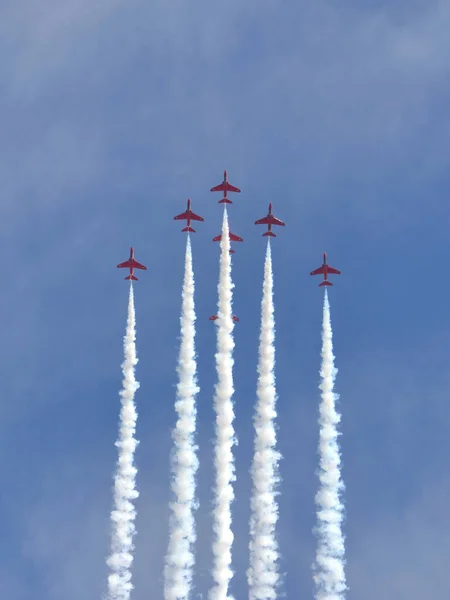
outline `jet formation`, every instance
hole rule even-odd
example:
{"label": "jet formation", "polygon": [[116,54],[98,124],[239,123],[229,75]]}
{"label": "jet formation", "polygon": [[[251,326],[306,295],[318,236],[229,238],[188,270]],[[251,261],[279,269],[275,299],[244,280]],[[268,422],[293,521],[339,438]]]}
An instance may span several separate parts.
{"label": "jet formation", "polygon": [[[223,198],[217,202],[220,204],[232,204],[232,202],[227,196],[228,192],[236,193],[240,193],[242,191],[237,187],[232,185],[228,180],[228,175],[226,169],[224,172],[224,178],[222,183],[215,186],[210,189],[210,192],[223,192]],[[230,229],[229,234],[230,243],[232,241],[239,242],[243,242],[243,238],[231,232]],[[222,238],[222,234],[220,234],[212,239],[213,242],[220,242]],[[213,315],[208,319],[215,322],[218,318],[218,315]],[[235,322],[239,322],[239,318],[234,315],[233,314],[232,319]],[[234,254],[235,250],[231,248],[229,249],[230,254]]]}
{"label": "jet formation", "polygon": [[[223,192],[223,197],[217,202],[220,204],[232,204],[232,202],[228,197],[228,193],[240,193],[241,189],[231,184],[228,180],[228,174],[225,169],[223,181],[209,190],[212,192]],[[274,216],[273,211],[272,204],[270,202],[267,215],[255,221],[254,224],[259,225],[267,225],[267,231],[261,234],[264,237],[276,237],[276,235],[272,230],[272,226],[285,226],[284,222]],[[181,230],[182,232],[195,233],[195,229],[190,225],[192,221],[204,222],[204,218],[192,211],[191,205],[191,201],[188,197],[186,210],[182,213],[174,217],[174,220],[186,220],[186,226]],[[323,281],[317,285],[320,287],[333,285],[328,279],[328,275],[333,274],[340,275],[341,271],[330,266],[327,262],[327,254],[323,252],[323,264],[318,268],[312,271],[310,275],[323,275]],[[117,265],[117,268],[129,268],[130,274],[124,279],[136,281],[139,279],[134,275],[134,269],[147,270],[147,267],[135,260],[133,247],[131,247],[129,259],[126,261]],[[230,241],[239,242],[243,242],[243,238],[229,231]],[[220,242],[222,236],[218,235],[211,240],[214,242]],[[209,320],[214,321],[218,319],[218,315],[212,315]],[[239,318],[233,315],[233,321],[239,322]],[[230,248],[230,253],[234,254],[236,251]]]}

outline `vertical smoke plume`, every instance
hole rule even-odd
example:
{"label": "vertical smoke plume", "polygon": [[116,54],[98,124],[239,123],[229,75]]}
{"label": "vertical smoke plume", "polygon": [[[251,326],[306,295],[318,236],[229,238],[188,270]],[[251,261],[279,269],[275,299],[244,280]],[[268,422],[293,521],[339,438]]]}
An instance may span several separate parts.
{"label": "vertical smoke plume", "polygon": [[215,387],[214,407],[216,414],[216,438],[215,453],[216,483],[213,514],[213,525],[215,536],[213,544],[213,576],[215,584],[209,594],[210,600],[225,600],[229,598],[228,589],[233,573],[231,569],[231,549],[233,541],[233,535],[231,527],[231,505],[234,495],[232,484],[235,478],[232,448],[235,440],[233,425],[234,414],[232,398],[234,392],[233,383],[233,359],[232,354],[234,348],[232,310],[232,290],[234,286],[231,279],[231,267],[229,229],[227,213],[225,208],[222,230],[218,295],[217,341],[216,366],[218,381]]}
{"label": "vertical smoke plume", "polygon": [[196,412],[195,397],[199,390],[196,378],[195,329],[194,280],[192,262],[191,243],[188,235],[186,250],[184,283],[182,292],[181,341],[177,370],[179,375],[175,408],[178,415],[176,426],[172,434],[174,445],[172,457],[172,471],[173,475],[172,488],[176,499],[171,503],[170,534],[165,569],[165,591],[164,596],[166,600],[189,600],[192,584],[192,573],[195,560],[193,546],[196,537],[193,513],[195,505],[195,477],[198,466],[198,461],[193,437],[196,425]]}
{"label": "vertical smoke plume", "polygon": [[252,471],[253,487],[251,502],[250,538],[250,566],[248,570],[249,596],[250,600],[275,600],[277,595],[277,584],[279,579],[278,566],[278,547],[275,535],[275,529],[278,518],[278,508],[276,500],[276,486],[279,480],[278,473],[278,463],[280,456],[276,449],[276,435],[275,420],[276,416],[275,359],[275,336],[273,290],[273,279],[270,240],[268,241],[264,272],[258,370],[257,401],[254,419],[255,435]]}
{"label": "vertical smoke plume", "polygon": [[108,596],[110,600],[128,600],[133,587],[131,581],[131,567],[133,560],[133,537],[135,533],[135,527],[134,523],[136,512],[132,502],[139,496],[135,486],[135,478],[137,471],[134,465],[134,454],[138,441],[134,438],[136,427],[137,415],[134,399],[135,393],[139,386],[135,378],[134,368],[138,361],[136,354],[135,314],[133,288],[131,283],[130,288],[126,334],[124,338],[124,345],[125,359],[122,364],[123,378],[123,388],[120,393],[122,405],[120,415],[119,437],[115,445],[118,447],[118,458],[114,484],[114,508],[111,514],[112,528],[111,554],[107,561],[111,572],[108,578]]}
{"label": "vertical smoke plume", "polygon": [[340,499],[340,495],[344,488],[340,471],[340,455],[337,440],[338,434],[337,425],[341,419],[335,408],[335,401],[339,396],[333,392],[335,376],[337,371],[334,365],[330,311],[327,291],[325,290],[323,314],[321,383],[319,387],[322,391],[321,398],[319,422],[320,428],[319,453],[320,457],[320,468],[319,472],[320,486],[316,495],[317,517],[317,527],[316,531],[318,538],[314,579],[316,584],[316,600],[343,600],[346,588],[344,568],[344,539],[341,528],[343,517],[343,505]]}

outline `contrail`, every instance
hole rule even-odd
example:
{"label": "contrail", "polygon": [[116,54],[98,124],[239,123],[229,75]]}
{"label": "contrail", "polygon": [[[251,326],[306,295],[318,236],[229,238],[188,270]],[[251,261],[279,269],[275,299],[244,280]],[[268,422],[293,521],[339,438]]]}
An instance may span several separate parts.
{"label": "contrail", "polygon": [[275,422],[276,414],[275,361],[275,334],[273,292],[273,279],[270,241],[268,241],[264,272],[258,370],[257,401],[254,419],[255,435],[252,471],[253,487],[251,502],[250,538],[250,566],[247,573],[248,579],[250,600],[275,600],[277,593],[277,584],[279,580],[278,565],[278,546],[275,535],[275,529],[278,518],[278,506],[276,501],[278,477],[278,462],[281,456],[276,449],[276,433]]}
{"label": "contrail", "polygon": [[221,242],[220,269],[218,293],[217,341],[216,366],[218,381],[215,387],[214,407],[216,414],[216,438],[215,453],[216,483],[213,514],[213,525],[215,536],[213,544],[213,577],[215,583],[209,593],[210,600],[225,600],[229,598],[228,589],[233,573],[231,569],[231,549],[234,538],[231,527],[231,504],[234,498],[232,483],[235,479],[232,449],[235,439],[233,424],[234,414],[232,398],[234,392],[233,383],[233,359],[232,354],[234,348],[232,310],[232,290],[234,286],[231,279],[231,267],[229,229],[226,207],[224,211]]}
{"label": "contrail", "polygon": [[114,508],[111,514],[112,528],[111,553],[107,561],[111,572],[108,578],[108,596],[110,600],[128,600],[133,586],[131,582],[131,567],[133,560],[133,537],[135,533],[134,521],[136,514],[133,502],[139,495],[135,487],[135,478],[137,470],[134,464],[134,453],[138,443],[134,436],[136,428],[137,415],[134,399],[135,393],[139,386],[135,378],[134,368],[137,363],[136,350],[135,314],[133,288],[131,283],[130,288],[126,334],[124,338],[125,359],[122,364],[123,378],[123,388],[120,394],[122,403],[120,417],[119,437],[115,445],[118,447],[118,458],[114,484]]}
{"label": "contrail", "polygon": [[197,449],[193,439],[196,425],[196,410],[195,397],[199,390],[196,377],[195,328],[194,281],[191,246],[189,235],[186,247],[184,281],[182,295],[181,334],[181,342],[177,369],[179,377],[175,407],[178,415],[176,426],[172,433],[174,444],[172,459],[172,489],[176,498],[170,505],[171,510],[169,543],[165,568],[165,587],[164,596],[166,600],[188,600],[191,591],[193,570],[195,560],[193,547],[196,537],[193,513],[195,506],[195,477],[198,466]]}
{"label": "contrail", "polygon": [[340,455],[337,440],[338,435],[337,426],[341,418],[334,405],[339,396],[333,392],[335,378],[337,371],[334,365],[330,311],[327,291],[325,290],[323,317],[321,383],[319,387],[322,391],[321,398],[319,422],[320,428],[320,439],[319,444],[320,466],[319,474],[320,484],[316,497],[317,515],[317,526],[316,531],[318,539],[314,579],[316,584],[316,600],[343,600],[345,596],[346,585],[344,569],[345,563],[344,555],[345,551],[344,540],[341,527],[343,518],[343,505],[339,496],[344,489],[340,471]]}

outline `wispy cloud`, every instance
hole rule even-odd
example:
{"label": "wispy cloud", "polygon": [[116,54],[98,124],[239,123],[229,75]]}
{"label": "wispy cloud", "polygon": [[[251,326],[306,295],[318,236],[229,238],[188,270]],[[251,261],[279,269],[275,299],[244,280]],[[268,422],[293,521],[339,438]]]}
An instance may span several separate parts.
{"label": "wispy cloud", "polygon": [[[430,123],[428,108],[445,88],[447,69],[445,60],[450,12],[444,3],[433,3],[424,9],[399,15],[386,9],[362,10],[353,5],[338,9],[324,2],[308,7],[291,4],[281,13],[275,4],[267,4],[255,13],[257,5],[244,6],[236,2],[214,10],[199,2],[186,7],[181,3],[170,8],[163,3],[125,7],[118,2],[106,1],[95,7],[82,0],[61,6],[53,1],[43,13],[30,2],[27,10],[13,11],[8,28],[16,32],[9,61],[15,68],[9,74],[9,85],[21,103],[29,96],[38,102],[65,84],[82,99],[93,85],[103,99],[110,90],[116,98],[115,81],[134,86],[136,91],[119,110],[131,124],[140,116],[148,134],[156,132],[165,153],[170,148],[175,162],[170,169],[177,170],[180,159],[195,164],[187,155],[174,147],[174,142],[206,155],[200,148],[220,139],[227,153],[239,136],[238,156],[252,169],[267,161],[269,148],[283,143],[288,165],[294,166],[297,160],[307,161],[306,176],[349,166],[341,161],[369,160],[372,166],[394,160],[401,162],[414,151],[424,157],[417,147]],[[170,108],[173,127],[166,127],[161,139],[166,114],[162,107]],[[91,102],[86,108],[89,115],[96,105]],[[99,113],[101,128],[108,126]],[[141,107],[134,117],[128,111]],[[111,114],[110,102],[103,107]]]}

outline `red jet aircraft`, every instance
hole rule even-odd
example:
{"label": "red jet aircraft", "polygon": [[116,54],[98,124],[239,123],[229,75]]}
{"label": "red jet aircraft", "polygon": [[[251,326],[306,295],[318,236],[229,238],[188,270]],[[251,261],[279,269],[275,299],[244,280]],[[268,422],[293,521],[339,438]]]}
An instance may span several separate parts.
{"label": "red jet aircraft", "polygon": [[325,252],[323,255],[323,265],[309,274],[311,275],[324,274],[324,279],[319,285],[319,287],[326,286],[333,286],[333,284],[327,280],[328,274],[342,274],[338,269],[333,268],[327,264],[327,255]]}
{"label": "red jet aircraft", "polygon": [[[209,317],[209,320],[214,321],[218,319],[218,316],[216,315],[212,315],[214,316]],[[233,321],[235,322],[239,322],[239,318],[233,315],[232,318]]]}
{"label": "red jet aircraft", "polygon": [[[234,234],[230,231],[229,234],[230,241],[233,241],[242,242],[243,240],[244,239]],[[214,242],[221,241],[222,236],[221,234],[217,236],[211,240]],[[235,253],[235,251],[234,250],[230,248],[230,254]]]}
{"label": "red jet aircraft", "polygon": [[268,231],[267,231],[261,235],[264,236],[277,237],[271,230],[272,225],[285,226],[285,223],[280,220],[273,215],[272,210],[272,202],[269,205],[269,210],[267,216],[254,222],[258,224],[268,225]]}
{"label": "red jet aircraft", "polygon": [[174,217],[174,220],[187,220],[187,226],[181,230],[183,232],[195,232],[195,230],[190,226],[191,220],[204,222],[204,218],[194,213],[191,209],[191,202],[188,197],[187,204],[187,209],[185,212],[178,215]]}
{"label": "red jet aircraft", "polygon": [[143,265],[134,259],[134,250],[132,246],[130,249],[130,255],[129,259],[125,262],[119,264],[116,268],[129,268],[130,272],[129,276],[125,277],[125,280],[132,280],[137,281],[138,279],[134,274],[134,269],[138,269],[147,270],[147,267]]}
{"label": "red jet aircraft", "polygon": [[232,185],[228,181],[228,175],[226,169],[224,172],[224,179],[222,183],[210,189],[211,192],[224,191],[224,197],[218,203],[232,203],[232,201],[227,198],[227,192],[233,192],[240,193],[241,191],[240,189]]}

